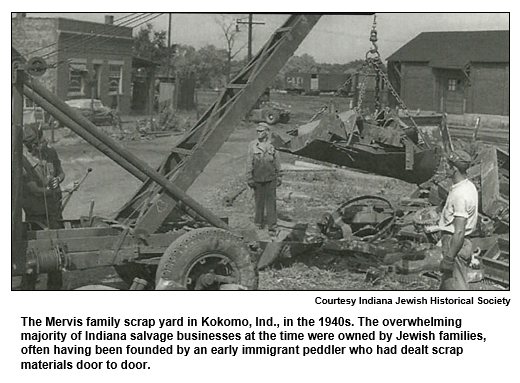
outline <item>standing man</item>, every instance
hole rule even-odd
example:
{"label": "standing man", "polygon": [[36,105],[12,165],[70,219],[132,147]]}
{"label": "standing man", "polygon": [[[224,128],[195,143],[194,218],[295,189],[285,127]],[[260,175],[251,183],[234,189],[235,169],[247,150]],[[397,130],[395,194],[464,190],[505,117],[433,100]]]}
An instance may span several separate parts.
{"label": "standing man", "polygon": [[246,179],[248,186],[252,188],[254,192],[255,206],[255,217],[254,221],[256,226],[262,230],[267,223],[268,230],[274,232],[277,228],[276,224],[277,220],[276,207],[276,187],[281,185],[280,166],[279,156],[276,150],[272,144],[269,137],[269,126],[265,123],[259,123],[256,129],[258,137],[249,144],[248,151],[246,174]]}
{"label": "standing man", "polygon": [[441,263],[441,270],[443,274],[440,289],[445,290],[469,290],[467,279],[470,264],[478,263],[473,254],[472,244],[467,237],[475,230],[478,218],[478,193],[476,187],[467,177],[466,172],[470,165],[471,159],[469,154],[461,150],[455,150],[447,157],[448,173],[453,181],[453,185],[449,193],[439,221],[439,227],[442,233],[442,247],[443,259]]}
{"label": "standing man", "polygon": [[[23,132],[23,143],[25,147],[23,161],[22,188],[22,207],[25,213],[25,222],[35,222],[49,229],[57,229],[62,228],[62,207],[61,203],[62,193],[60,186],[65,177],[61,162],[55,149],[49,146],[47,142],[43,137],[43,132],[35,126],[25,126]],[[47,290],[59,290],[62,286],[62,271],[55,271],[48,274]],[[36,275],[30,275],[25,278],[24,287],[28,289],[34,289],[36,281]]]}

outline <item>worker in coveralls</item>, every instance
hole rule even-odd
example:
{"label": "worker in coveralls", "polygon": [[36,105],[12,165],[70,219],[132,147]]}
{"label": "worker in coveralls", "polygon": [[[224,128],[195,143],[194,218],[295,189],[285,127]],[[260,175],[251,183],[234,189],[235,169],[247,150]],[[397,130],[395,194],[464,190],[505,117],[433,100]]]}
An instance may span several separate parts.
{"label": "worker in coveralls", "polygon": [[256,129],[258,138],[249,143],[248,152],[246,174],[246,181],[249,187],[253,188],[255,203],[255,216],[254,220],[255,224],[258,228],[262,229],[267,225],[268,230],[273,232],[277,230],[276,197],[276,187],[281,185],[280,164],[279,155],[270,140],[269,133],[269,126],[265,123],[259,123]]}
{"label": "worker in coveralls", "polygon": [[[55,149],[49,146],[47,142],[43,137],[43,132],[35,126],[25,126],[23,132],[23,142],[24,146],[22,182],[22,207],[25,212],[25,222],[36,222],[35,228],[62,229],[62,192],[60,186],[65,177],[61,162]],[[60,290],[62,286],[62,276],[61,271],[55,271],[48,274],[47,290]],[[23,284],[25,289],[35,289],[36,275],[30,275],[24,279]]]}
{"label": "worker in coveralls", "polygon": [[478,217],[478,193],[476,187],[467,177],[466,173],[471,161],[470,155],[462,150],[455,150],[447,157],[448,172],[452,179],[453,183],[440,217],[439,228],[442,234],[442,248],[443,258],[441,262],[441,270],[443,274],[441,283],[440,290],[469,290],[467,278],[469,268],[478,265],[478,260],[474,258],[472,245],[468,237],[476,228]]}

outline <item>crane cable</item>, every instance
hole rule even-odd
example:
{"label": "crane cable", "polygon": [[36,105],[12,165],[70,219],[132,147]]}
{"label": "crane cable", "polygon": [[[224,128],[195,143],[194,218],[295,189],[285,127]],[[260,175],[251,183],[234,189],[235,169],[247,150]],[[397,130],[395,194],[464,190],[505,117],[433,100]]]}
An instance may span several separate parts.
{"label": "crane cable", "polygon": [[[337,90],[333,95],[332,98],[334,98],[340,94],[352,81],[356,75],[365,74],[363,81],[361,85],[358,100],[357,106],[355,108],[356,114],[361,114],[361,107],[364,96],[366,90],[367,82],[367,78],[368,54],[375,54],[379,57],[377,42],[376,15],[374,15],[374,19],[370,36],[370,40],[373,46],[367,53],[365,61],[361,69],[352,73],[349,77]],[[312,122],[322,114],[328,109],[328,105],[326,104],[321,107],[321,109],[312,116],[308,123]],[[376,78],[376,94],[375,98],[376,110],[379,109],[379,93],[378,78]]]}

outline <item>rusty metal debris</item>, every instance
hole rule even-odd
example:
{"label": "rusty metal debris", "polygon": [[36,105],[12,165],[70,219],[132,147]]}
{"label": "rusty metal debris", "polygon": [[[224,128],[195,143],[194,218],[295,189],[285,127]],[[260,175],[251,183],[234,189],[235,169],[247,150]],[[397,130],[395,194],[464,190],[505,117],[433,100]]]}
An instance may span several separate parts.
{"label": "rusty metal debris", "polygon": [[[351,268],[366,273],[368,279],[373,281],[386,278],[402,283],[419,283],[423,286],[434,287],[440,277],[441,248],[437,246],[439,234],[428,229],[438,221],[440,209],[451,187],[451,180],[445,175],[442,165],[433,177],[420,185],[412,195],[403,198],[394,206],[385,198],[370,195],[355,197],[339,205],[337,209],[320,217],[316,225],[320,232],[317,237],[305,240],[320,254],[332,254],[345,256]],[[509,154],[494,146],[480,146],[478,152],[473,151],[473,160],[467,176],[476,184],[480,197],[479,225],[471,240],[481,261],[481,268],[472,270],[469,277],[473,289],[509,288]],[[272,248],[267,262],[263,260],[262,267],[269,265],[279,256],[283,256],[283,245]]]}
{"label": "rusty metal debris", "polygon": [[[280,151],[357,170],[391,177],[418,184],[426,181],[434,175],[438,167],[441,156],[441,146],[432,144],[432,139],[442,140],[443,114],[431,115],[424,119],[414,118],[418,124],[424,123],[420,131],[408,124],[395,113],[385,109],[375,118],[361,117],[353,112],[341,116],[337,114],[334,107],[328,107],[329,113],[325,113],[320,120],[289,132],[289,137],[285,138],[273,132],[273,143]],[[422,134],[423,130],[430,135]]]}

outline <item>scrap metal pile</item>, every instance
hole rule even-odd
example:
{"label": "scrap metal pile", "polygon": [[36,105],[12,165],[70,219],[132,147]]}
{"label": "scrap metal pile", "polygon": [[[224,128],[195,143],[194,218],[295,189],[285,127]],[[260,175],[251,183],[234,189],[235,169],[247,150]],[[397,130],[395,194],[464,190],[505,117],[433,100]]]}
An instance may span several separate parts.
{"label": "scrap metal pile", "polygon": [[[306,241],[319,252],[346,255],[352,268],[365,272],[371,279],[393,278],[403,282],[422,281],[431,285],[439,281],[442,252],[439,246],[440,235],[430,229],[436,224],[451,186],[451,179],[445,175],[444,156],[459,147],[472,155],[472,163],[467,173],[479,191],[479,219],[478,228],[471,238],[482,268],[472,270],[469,280],[473,282],[488,281],[499,287],[509,287],[509,153],[495,146],[487,146],[476,140],[476,130],[472,142],[453,142],[448,128],[446,115],[436,114],[411,115],[383,71],[376,44],[367,54],[365,71],[369,68],[385,83],[399,105],[400,109],[381,108],[379,102],[379,81],[376,81],[374,115],[366,115],[361,112],[366,81],[362,85],[357,107],[340,115],[332,103],[319,112],[326,111],[318,122],[312,119],[309,123],[289,132],[289,138],[273,134],[273,143],[280,151],[360,171],[399,179],[420,186],[413,194],[400,200],[396,207],[382,197],[369,195],[354,198],[340,205],[334,212],[325,214],[317,223],[320,233],[316,238]],[[273,261],[279,255],[293,254],[283,243],[268,245],[258,267],[262,267]],[[293,228],[283,240],[290,243],[296,235]],[[375,21],[370,41],[376,42]],[[473,284],[472,288],[483,288],[481,284]]]}
{"label": "scrap metal pile", "polygon": [[[395,113],[387,109],[382,111],[376,118],[364,117],[352,110],[338,115],[333,104],[328,107],[328,113],[323,114],[321,119],[289,132],[289,139],[273,132],[273,143],[278,150],[300,156],[362,171],[391,177],[417,184],[427,181],[434,175],[438,167],[441,155],[441,150],[429,142],[438,142],[442,144],[442,130],[437,128],[443,124],[443,114],[416,116],[413,123],[419,124],[421,128],[408,124]],[[425,137],[431,134],[432,128],[436,128],[437,137]]]}
{"label": "scrap metal pile", "polygon": [[[451,179],[446,176],[444,160],[440,159],[435,175],[419,185],[415,192],[393,205],[390,201],[380,196],[366,195],[353,198],[343,203],[334,211],[323,215],[317,222],[319,234],[311,237],[305,233],[306,227],[296,226],[284,232],[281,243],[269,244],[259,263],[260,268],[265,267],[279,257],[293,257],[311,248],[319,254],[332,254],[344,256],[352,269],[365,273],[372,280],[386,278],[405,283],[421,282],[432,287],[439,283],[440,275],[441,248],[437,246],[441,235],[430,231],[431,227],[437,223],[442,208],[451,186]],[[463,149],[472,155],[473,160],[467,174],[479,191],[479,218],[477,230],[470,239],[480,261],[480,268],[472,270],[470,277],[471,289],[509,288],[509,153],[500,148],[478,142],[452,141],[446,126],[443,126],[445,139],[436,146],[448,146]],[[331,155],[342,156],[342,152],[334,151]]]}

